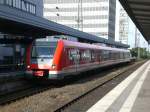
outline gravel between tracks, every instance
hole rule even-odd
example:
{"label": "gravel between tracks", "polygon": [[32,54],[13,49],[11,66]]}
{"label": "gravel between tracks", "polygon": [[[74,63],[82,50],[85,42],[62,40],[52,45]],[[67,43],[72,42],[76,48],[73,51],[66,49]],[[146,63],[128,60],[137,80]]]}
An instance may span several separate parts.
{"label": "gravel between tracks", "polygon": [[[125,66],[118,69],[120,70],[114,70],[114,72],[112,72],[102,77],[99,77],[99,75],[95,75],[92,77],[84,79],[77,81],[74,83],[57,88],[54,88],[32,96],[21,99],[7,105],[0,106],[0,112],[52,112],[60,106],[66,103],[74,98],[75,98],[83,93],[84,93],[90,89],[93,88],[93,85],[97,85],[105,80],[107,80],[108,76],[110,78],[119,72],[128,68],[133,65],[128,65],[130,66]],[[136,62],[135,64],[142,63],[140,62]],[[99,74],[103,75],[106,73],[101,73]],[[106,77],[107,75],[107,79]]]}

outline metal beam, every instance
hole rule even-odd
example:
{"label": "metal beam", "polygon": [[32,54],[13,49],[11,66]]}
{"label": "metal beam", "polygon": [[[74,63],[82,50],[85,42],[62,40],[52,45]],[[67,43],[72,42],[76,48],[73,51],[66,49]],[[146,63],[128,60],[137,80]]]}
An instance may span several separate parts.
{"label": "metal beam", "polygon": [[[150,6],[150,2],[140,1],[132,1],[128,0],[128,4],[131,5],[135,5],[146,6]],[[125,0],[125,1],[126,1],[127,0]]]}
{"label": "metal beam", "polygon": [[150,0],[119,0],[122,5],[128,14],[131,18],[133,22],[134,22],[136,26],[142,34],[147,41],[150,42],[150,30],[149,32],[150,26]]}
{"label": "metal beam", "polygon": [[[132,9],[130,5],[131,2],[132,4],[135,3],[127,0],[119,0],[122,5],[127,12],[130,17],[135,24],[136,26],[145,38],[148,42],[148,39],[145,34],[142,28],[141,27],[141,26],[137,21]],[[142,15],[138,15],[136,16],[140,16]]]}

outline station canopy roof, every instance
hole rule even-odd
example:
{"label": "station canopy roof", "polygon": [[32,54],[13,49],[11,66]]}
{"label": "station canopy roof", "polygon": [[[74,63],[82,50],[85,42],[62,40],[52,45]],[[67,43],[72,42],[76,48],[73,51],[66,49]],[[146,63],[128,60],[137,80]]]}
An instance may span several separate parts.
{"label": "station canopy roof", "polygon": [[120,0],[120,2],[129,15],[133,21],[144,37],[148,42],[150,45],[150,0]]}
{"label": "station canopy roof", "polygon": [[[8,7],[1,5],[0,6],[0,32],[9,33],[13,34],[22,35],[28,37],[32,37],[39,38],[46,36],[57,35],[67,35],[71,36],[76,37],[81,40],[84,41],[84,40],[93,43],[103,43],[118,47],[122,47],[127,48],[130,46],[116,42],[110,39],[109,40],[98,37],[87,33],[81,32],[83,31],[76,30],[72,28],[47,20],[41,17],[36,16],[17,9]],[[27,39],[29,38],[25,38]]]}

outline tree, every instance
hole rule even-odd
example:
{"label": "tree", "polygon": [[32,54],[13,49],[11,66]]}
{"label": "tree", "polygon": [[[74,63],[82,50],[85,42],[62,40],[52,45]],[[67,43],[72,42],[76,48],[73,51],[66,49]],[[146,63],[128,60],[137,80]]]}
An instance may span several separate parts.
{"label": "tree", "polygon": [[150,58],[150,53],[145,49],[147,48],[140,48],[136,47],[138,48],[133,48],[130,50],[132,57],[138,57],[138,49],[139,51],[140,55],[139,53],[140,58],[147,59],[145,58]]}

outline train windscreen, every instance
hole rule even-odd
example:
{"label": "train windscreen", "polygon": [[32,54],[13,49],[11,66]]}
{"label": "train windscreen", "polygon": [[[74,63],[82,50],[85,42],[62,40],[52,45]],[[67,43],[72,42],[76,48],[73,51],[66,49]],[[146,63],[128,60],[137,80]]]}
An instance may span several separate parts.
{"label": "train windscreen", "polygon": [[56,47],[54,46],[33,46],[32,49],[32,56],[30,57],[35,58],[53,58],[55,51]]}

